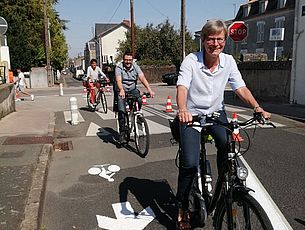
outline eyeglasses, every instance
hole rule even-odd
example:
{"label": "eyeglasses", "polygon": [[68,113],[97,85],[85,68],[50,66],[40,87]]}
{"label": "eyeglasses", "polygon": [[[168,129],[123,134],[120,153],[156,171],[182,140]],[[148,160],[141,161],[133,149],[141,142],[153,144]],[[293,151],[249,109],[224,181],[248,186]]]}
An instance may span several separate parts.
{"label": "eyeglasses", "polygon": [[225,39],[223,38],[209,38],[209,36],[206,40],[206,43],[209,44],[215,44],[217,40],[218,45],[219,44],[223,44],[225,41]]}

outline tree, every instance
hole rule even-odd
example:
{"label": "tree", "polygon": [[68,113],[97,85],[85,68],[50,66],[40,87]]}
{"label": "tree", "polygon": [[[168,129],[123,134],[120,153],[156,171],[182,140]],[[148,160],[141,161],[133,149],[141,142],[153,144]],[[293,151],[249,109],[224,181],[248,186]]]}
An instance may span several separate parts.
{"label": "tree", "polygon": [[[168,20],[154,27],[153,24],[147,24],[145,28],[140,28],[139,26],[135,26],[135,57],[141,64],[156,65],[173,64],[178,68],[182,60],[181,59],[180,51],[181,49],[181,42],[180,35],[179,31],[175,30],[173,25],[170,24]],[[120,43],[119,50],[119,60],[123,54],[126,49],[131,49],[131,36],[130,32],[126,32],[127,39]],[[186,54],[194,51],[198,48],[188,31],[186,34]]]}
{"label": "tree", "polygon": [[[44,13],[43,8],[44,0],[1,0],[0,2],[1,16],[7,20],[8,24],[7,39],[10,50],[11,64],[13,69],[20,67],[26,70],[30,70],[31,67],[38,66],[42,66],[46,64],[44,33]],[[64,36],[63,37],[64,22],[59,19],[58,15],[54,9],[54,5],[59,1],[53,0],[48,0],[48,6],[47,10],[50,23],[51,44],[53,44],[54,50],[51,55],[51,61],[56,68],[63,67],[64,62],[67,58],[67,45]]]}

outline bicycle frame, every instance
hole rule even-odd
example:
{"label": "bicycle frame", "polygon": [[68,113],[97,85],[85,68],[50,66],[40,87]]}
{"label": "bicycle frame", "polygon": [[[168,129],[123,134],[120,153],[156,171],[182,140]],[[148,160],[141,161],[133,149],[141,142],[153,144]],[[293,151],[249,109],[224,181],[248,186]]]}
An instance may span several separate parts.
{"label": "bicycle frame", "polygon": [[[138,101],[133,97],[128,97],[130,98],[126,98],[126,100],[130,107],[131,108],[129,112],[127,112],[127,119],[126,124],[127,122],[128,126],[129,137],[131,133],[134,132],[134,128],[136,129],[135,131],[138,135],[138,126],[135,125],[136,118],[139,116],[141,116],[142,118],[143,114],[141,110],[139,110],[139,108]],[[145,134],[146,136],[146,133],[144,133]],[[144,131],[145,132],[145,128]]]}
{"label": "bicycle frame", "polygon": [[[236,192],[240,192],[244,194],[248,194],[252,189],[248,188],[245,184],[245,180],[238,177],[238,167],[245,167],[239,159],[239,151],[236,152],[236,143],[239,141],[231,136],[228,142],[227,151],[227,159],[223,166],[218,176],[213,194],[210,190],[209,192],[206,185],[207,165],[206,142],[204,136],[207,135],[206,127],[210,125],[206,125],[202,130],[201,137],[201,144],[200,159],[198,181],[198,186],[201,191],[201,193],[206,202],[207,212],[208,215],[212,214],[216,209],[217,212],[218,205],[220,200],[224,201],[227,215],[227,226],[229,230],[234,229],[233,216],[232,206],[233,204],[233,194]],[[233,134],[234,125],[243,126],[238,123],[230,123],[226,125],[220,123]],[[255,118],[244,123],[244,126],[251,124],[251,122],[255,121]],[[249,216],[249,209],[244,214],[245,216]],[[274,126],[271,122],[268,124]]]}

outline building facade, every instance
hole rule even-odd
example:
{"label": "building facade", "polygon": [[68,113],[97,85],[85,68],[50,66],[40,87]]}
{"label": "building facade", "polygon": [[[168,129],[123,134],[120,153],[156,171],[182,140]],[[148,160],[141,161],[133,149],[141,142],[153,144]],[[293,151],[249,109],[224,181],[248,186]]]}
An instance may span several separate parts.
{"label": "building facade", "polygon": [[[293,46],[294,23],[295,7],[295,0],[251,0],[246,3],[241,5],[234,20],[225,22],[229,25],[235,21],[243,21],[248,28],[248,36],[242,42],[233,42],[229,37],[227,42],[225,52],[232,54],[237,57],[240,57],[240,54],[252,53],[267,54],[267,60],[287,60],[292,58]],[[278,34],[284,36],[273,36]]]}
{"label": "building facade", "polygon": [[305,0],[296,0],[295,17],[295,27],[293,40],[294,42],[293,50],[292,67],[291,73],[290,90],[290,103],[296,104],[300,104],[305,105],[305,67],[304,69],[305,63]]}

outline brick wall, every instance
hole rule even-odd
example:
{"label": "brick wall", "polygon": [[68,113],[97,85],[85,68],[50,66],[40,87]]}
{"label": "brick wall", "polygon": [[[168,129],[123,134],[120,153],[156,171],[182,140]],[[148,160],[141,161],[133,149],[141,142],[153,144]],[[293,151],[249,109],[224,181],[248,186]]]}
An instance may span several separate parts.
{"label": "brick wall", "polygon": [[176,70],[175,66],[164,66],[160,67],[154,66],[141,66],[141,68],[145,76],[149,83],[155,83],[162,82],[162,75],[166,73],[176,72]]}

